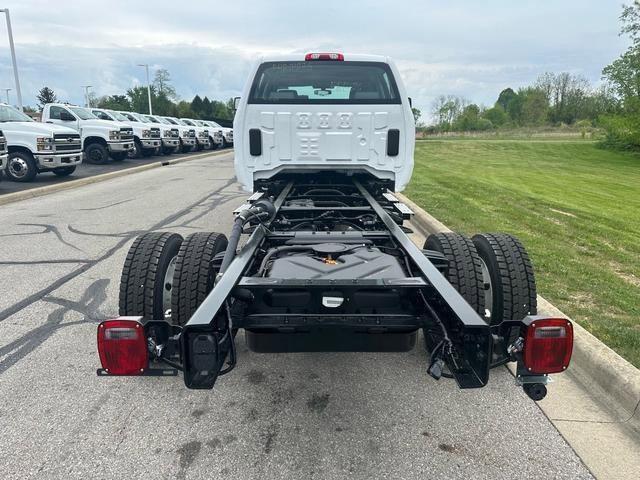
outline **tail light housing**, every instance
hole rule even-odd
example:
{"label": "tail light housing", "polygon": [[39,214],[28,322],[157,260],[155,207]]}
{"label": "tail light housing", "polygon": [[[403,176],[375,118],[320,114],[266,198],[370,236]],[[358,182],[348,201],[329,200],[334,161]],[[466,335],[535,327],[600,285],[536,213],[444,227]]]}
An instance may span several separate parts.
{"label": "tail light housing", "polygon": [[560,318],[534,318],[527,328],[523,350],[523,362],[525,367],[529,372],[537,374],[547,374],[565,371],[569,365],[573,344],[573,331],[572,324],[569,320]]}
{"label": "tail light housing", "polygon": [[341,53],[307,53],[305,56],[305,61],[344,61],[344,55]]}
{"label": "tail light housing", "polygon": [[120,318],[104,321],[99,324],[97,334],[98,351],[102,367],[107,374],[114,375],[141,375],[148,367],[149,360],[147,344],[143,326],[140,322],[141,317],[118,317]]}

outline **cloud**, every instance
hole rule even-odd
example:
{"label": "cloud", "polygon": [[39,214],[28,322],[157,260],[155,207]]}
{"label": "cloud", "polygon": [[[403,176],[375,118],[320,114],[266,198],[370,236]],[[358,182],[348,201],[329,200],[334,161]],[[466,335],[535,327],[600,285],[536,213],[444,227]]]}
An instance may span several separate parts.
{"label": "cloud", "polygon": [[[457,94],[479,103],[492,104],[501,89],[526,85],[544,71],[570,71],[584,75],[592,82],[598,82],[602,68],[624,50],[626,41],[618,36],[620,0],[578,1],[489,0],[484,2],[461,0],[454,2],[408,0],[356,2],[329,0],[321,2],[302,2],[298,0],[211,2],[198,1],[184,2],[157,0],[153,2],[68,0],[61,2],[22,0],[10,6],[25,104],[34,105],[36,92],[45,84],[53,88],[61,99],[81,104],[83,97],[81,85],[90,84],[97,95],[121,93],[131,86],[146,83],[140,62],[169,70],[180,98],[191,99],[196,93],[220,100],[240,94],[251,64],[260,54],[333,50],[357,53],[377,53],[393,57],[397,62],[416,106],[428,113],[433,98],[441,94]],[[0,88],[13,87],[11,64],[3,25],[0,21]]]}

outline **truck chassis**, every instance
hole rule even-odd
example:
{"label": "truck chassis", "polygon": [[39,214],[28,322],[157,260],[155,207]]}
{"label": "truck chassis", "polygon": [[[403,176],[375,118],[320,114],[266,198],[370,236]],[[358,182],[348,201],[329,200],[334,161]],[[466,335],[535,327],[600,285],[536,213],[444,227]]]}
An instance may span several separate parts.
{"label": "truck chassis", "polygon": [[[517,381],[535,401],[546,396],[547,372],[534,371],[524,363],[522,343],[528,327],[541,319],[532,311],[522,318],[506,319],[494,324],[481,316],[444,276],[452,260],[439,251],[419,249],[406,235],[411,231],[402,224],[413,213],[393,196],[387,184],[366,175],[317,174],[312,176],[289,173],[267,182],[257,182],[256,191],[237,212],[227,246],[226,237],[205,268],[209,286],[197,308],[185,317],[185,310],[168,310],[167,305],[181,305],[176,283],[177,268],[189,260],[181,253],[152,272],[162,280],[163,294],[155,299],[166,318],[150,318],[148,310],[133,308],[123,298],[131,288],[126,264],[121,289],[121,315],[134,318],[144,332],[144,343],[151,363],[134,373],[150,375],[175,375],[181,370],[187,388],[212,389],[218,377],[230,372],[238,362],[234,339],[239,329],[245,329],[249,349],[260,352],[291,351],[348,351],[381,350],[406,351],[414,347],[417,331],[422,329],[428,354],[427,371],[433,378],[452,377],[461,388],[481,388],[488,383],[490,369],[511,361],[517,361]],[[103,367],[98,374],[112,375],[101,351]],[[250,234],[246,244],[238,249],[242,233]],[[197,290],[195,283],[184,291]],[[98,329],[99,340],[105,321]],[[139,288],[149,288],[145,282]]]}

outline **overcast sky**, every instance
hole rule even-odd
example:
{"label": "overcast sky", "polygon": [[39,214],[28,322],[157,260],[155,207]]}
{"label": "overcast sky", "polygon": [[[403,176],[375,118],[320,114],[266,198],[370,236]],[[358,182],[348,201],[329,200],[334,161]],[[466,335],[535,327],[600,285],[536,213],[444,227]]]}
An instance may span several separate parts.
{"label": "overcast sky", "polygon": [[[263,53],[330,51],[385,54],[395,58],[415,105],[427,113],[435,96],[454,93],[481,104],[492,105],[502,88],[528,85],[543,71],[568,71],[586,76],[593,84],[600,80],[601,70],[626,48],[628,41],[618,36],[622,0],[550,0],[370,1],[328,0],[309,2],[302,0],[245,1],[241,0],[198,1],[78,0],[5,0],[0,7],[10,8],[24,103],[36,106],[35,93],[45,84],[55,90],[60,100],[83,104],[82,85],[91,84],[97,96],[121,93],[134,84],[145,84],[144,69],[135,65],[141,62],[169,70],[180,98],[190,100],[196,93],[217,100],[239,95],[251,63]],[[0,88],[14,88],[4,17],[0,17]]]}

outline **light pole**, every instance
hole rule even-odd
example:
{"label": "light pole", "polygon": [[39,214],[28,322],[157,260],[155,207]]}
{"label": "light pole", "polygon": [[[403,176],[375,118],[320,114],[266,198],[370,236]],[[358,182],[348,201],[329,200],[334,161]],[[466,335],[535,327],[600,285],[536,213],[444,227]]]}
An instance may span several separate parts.
{"label": "light pole", "polygon": [[148,98],[149,110],[149,115],[153,115],[152,108],[151,95],[150,86],[149,69],[149,65],[147,64],[138,64],[138,66],[140,66],[145,67],[146,71],[147,83]]}
{"label": "light pole", "polygon": [[6,96],[6,101],[7,105],[10,105],[9,95],[9,91],[13,90],[10,88],[5,88]]}
{"label": "light pole", "polygon": [[18,74],[17,64],[14,45],[11,25],[10,18],[9,9],[0,9],[0,12],[4,12],[6,16],[7,29],[9,38],[9,41],[12,58],[13,70],[14,70],[15,84],[17,96],[18,108],[23,112],[23,106]]}
{"label": "light pole", "polygon": [[85,90],[85,107],[90,107],[89,102],[89,93],[88,89],[92,87],[91,85],[84,85],[82,86]]}

